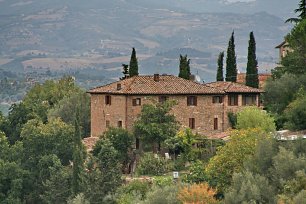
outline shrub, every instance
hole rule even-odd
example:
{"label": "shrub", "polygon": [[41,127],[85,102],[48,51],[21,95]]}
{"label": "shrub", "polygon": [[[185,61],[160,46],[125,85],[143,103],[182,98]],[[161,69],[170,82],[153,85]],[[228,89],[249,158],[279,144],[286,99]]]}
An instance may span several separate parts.
{"label": "shrub", "polygon": [[177,198],[178,187],[173,185],[169,185],[171,186],[166,186],[162,187],[158,186],[153,186],[152,190],[147,194],[147,198],[141,203],[144,204],[177,204],[181,203]]}
{"label": "shrub", "polygon": [[139,198],[144,199],[146,195],[150,188],[150,184],[146,181],[135,180],[133,181],[132,181],[126,185],[122,186],[119,190],[120,194],[129,194],[135,197],[141,197]]}
{"label": "shrub", "polygon": [[236,128],[239,129],[257,128],[261,128],[263,130],[268,133],[270,132],[274,132],[276,128],[275,126],[274,119],[268,114],[264,111],[259,109],[256,107],[247,107],[237,113],[237,123]]}
{"label": "shrub", "polygon": [[237,124],[237,115],[232,112],[228,112],[228,116],[229,122],[232,128],[235,129]]}
{"label": "shrub", "polygon": [[153,184],[158,186],[160,187],[169,186],[173,184],[173,180],[172,176],[156,176],[158,177],[154,177]]}
{"label": "shrub", "polygon": [[200,203],[215,204],[219,203],[219,201],[215,199],[216,191],[215,189],[208,187],[210,186],[206,183],[201,183],[203,184],[194,184],[190,186],[186,186],[179,190],[178,195],[178,200],[182,202],[187,204],[190,203]]}
{"label": "shrub", "polygon": [[162,175],[172,169],[171,166],[170,162],[163,158],[158,156],[159,155],[156,156],[152,153],[145,153],[141,158],[139,163],[136,168],[136,174],[139,175],[153,175],[155,176]]}
{"label": "shrub", "polygon": [[191,183],[199,183],[207,180],[207,178],[205,172],[204,165],[202,161],[198,160],[198,161],[192,163],[192,164],[189,169],[189,173],[185,175],[185,177],[183,179],[184,182]]}

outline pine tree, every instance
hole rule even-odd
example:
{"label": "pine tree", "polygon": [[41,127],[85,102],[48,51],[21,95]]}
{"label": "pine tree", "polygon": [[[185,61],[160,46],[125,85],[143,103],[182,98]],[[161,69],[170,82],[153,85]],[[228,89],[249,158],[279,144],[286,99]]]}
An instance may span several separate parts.
{"label": "pine tree", "polygon": [[129,68],[127,67],[130,67],[126,64],[122,64],[123,69],[122,73],[124,76],[120,78],[120,80],[124,80],[124,79],[128,78],[129,74]]}
{"label": "pine tree", "polygon": [[290,18],[285,21],[285,23],[289,22],[298,23],[302,21],[304,19],[306,19],[306,0],[300,0],[299,6],[300,7],[294,10],[295,13],[299,13],[298,18]]}
{"label": "pine tree", "polygon": [[223,66],[224,52],[220,52],[219,54],[218,61],[218,67],[216,79],[218,81],[224,81],[223,72]]}
{"label": "pine tree", "polygon": [[75,127],[74,139],[73,144],[73,168],[72,187],[72,191],[74,195],[76,195],[81,192],[83,183],[84,164],[83,151],[82,153],[83,148],[81,138],[79,122],[79,108],[76,112]]}
{"label": "pine tree", "polygon": [[260,87],[259,86],[258,72],[256,54],[256,44],[253,32],[251,32],[250,35],[250,37],[248,51],[248,59],[246,71],[246,85],[249,86],[256,88]]}
{"label": "pine tree", "polygon": [[130,61],[129,68],[130,66],[129,71],[129,75],[130,77],[137,76],[139,75],[138,70],[138,63],[136,55],[136,51],[135,48],[133,48]]}
{"label": "pine tree", "polygon": [[237,67],[236,60],[235,49],[234,36],[234,32],[233,30],[231,37],[229,41],[227,52],[226,65],[226,81],[229,81],[236,82],[237,78]]}
{"label": "pine tree", "polygon": [[180,61],[179,70],[179,74],[178,76],[185,79],[189,79],[191,74],[190,67],[190,59],[187,58],[187,55],[184,56],[180,55]]}

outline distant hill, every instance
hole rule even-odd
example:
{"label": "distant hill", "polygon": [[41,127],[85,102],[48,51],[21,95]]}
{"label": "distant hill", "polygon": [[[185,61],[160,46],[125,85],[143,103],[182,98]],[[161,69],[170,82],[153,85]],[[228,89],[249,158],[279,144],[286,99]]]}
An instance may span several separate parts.
{"label": "distant hill", "polygon": [[[231,32],[235,30],[237,57],[243,71],[246,60],[248,37],[250,31],[254,31],[257,44],[257,55],[260,62],[268,63],[273,69],[273,64],[277,59],[277,53],[273,47],[283,40],[283,36],[289,31],[291,25],[284,24],[284,20],[265,11],[257,13],[244,11],[238,12],[240,8],[248,8],[250,4],[238,3],[234,4],[216,3],[220,1],[196,0],[185,1],[181,0],[154,1],[148,0],[57,0],[0,0],[0,58],[18,59],[7,64],[1,64],[0,68],[7,70],[11,68],[21,71],[22,65],[26,71],[27,67],[53,70],[64,69],[84,69],[88,67],[103,71],[105,76],[113,78],[121,74],[121,63],[128,63],[132,47],[136,48],[142,73],[152,73],[166,71],[175,75],[177,71],[179,53],[186,54],[190,57],[206,58],[203,60],[193,60],[193,69],[207,81],[214,79],[217,56],[220,51],[225,51]],[[276,10],[284,11],[280,2]],[[30,60],[20,61],[24,56],[32,58]],[[255,4],[262,7],[262,1],[257,0]],[[224,11],[229,11],[233,7],[238,8],[228,12],[220,12],[224,7]]]}

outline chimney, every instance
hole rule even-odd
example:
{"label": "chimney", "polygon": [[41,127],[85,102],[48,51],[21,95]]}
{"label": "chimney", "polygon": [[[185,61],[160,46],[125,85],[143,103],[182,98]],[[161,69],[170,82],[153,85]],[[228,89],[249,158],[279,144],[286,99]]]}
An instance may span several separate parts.
{"label": "chimney", "polygon": [[189,80],[195,82],[196,80],[196,79],[195,75],[191,74],[189,77]]}
{"label": "chimney", "polygon": [[159,82],[159,74],[154,74],[154,81]]}
{"label": "chimney", "polygon": [[121,90],[121,84],[119,82],[117,85],[117,90]]}

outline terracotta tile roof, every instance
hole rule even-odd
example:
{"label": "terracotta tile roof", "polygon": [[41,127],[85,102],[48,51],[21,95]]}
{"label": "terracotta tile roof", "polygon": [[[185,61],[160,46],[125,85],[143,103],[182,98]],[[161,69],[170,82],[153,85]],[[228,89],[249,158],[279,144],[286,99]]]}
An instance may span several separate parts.
{"label": "terracotta tile roof", "polygon": [[[146,76],[136,76],[109,84],[92,89],[87,92],[92,94],[99,93],[122,94],[140,95],[157,94],[173,95],[182,94],[221,94],[225,93],[222,90],[209,86],[184,79],[175,76],[169,75],[159,75],[159,81],[154,81],[154,75],[148,75]],[[118,84],[120,84],[121,88],[118,88]]]}
{"label": "terracotta tile roof", "polygon": [[214,88],[222,90],[227,93],[260,93],[264,92],[263,90],[255,88],[250,87],[242,84],[231,82],[225,82],[219,81],[217,82],[207,83],[206,85],[211,87]]}

